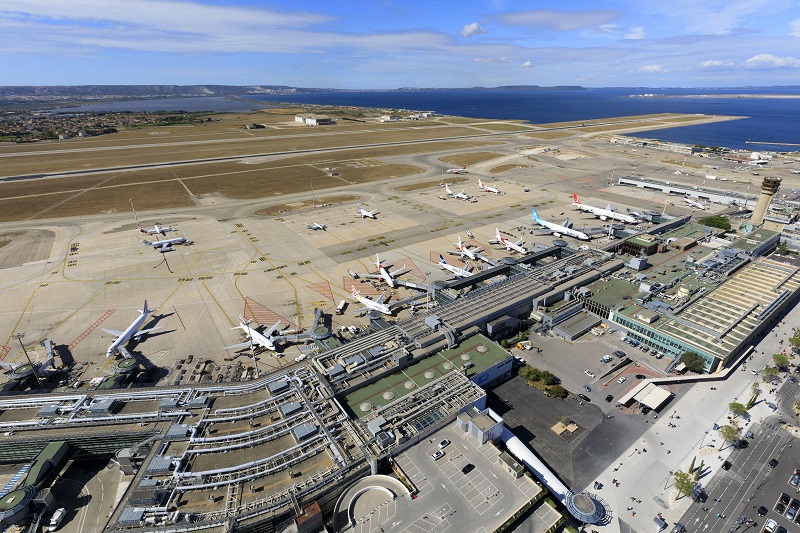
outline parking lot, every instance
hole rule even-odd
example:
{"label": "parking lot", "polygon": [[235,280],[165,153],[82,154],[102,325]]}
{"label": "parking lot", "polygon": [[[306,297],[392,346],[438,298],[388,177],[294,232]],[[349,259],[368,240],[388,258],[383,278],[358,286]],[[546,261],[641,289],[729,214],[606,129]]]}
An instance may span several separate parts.
{"label": "parking lot", "polygon": [[[496,448],[489,444],[481,445],[452,426],[448,426],[437,432],[430,438],[399,454],[394,460],[415,485],[419,496],[413,501],[409,518],[412,524],[392,524],[393,530],[413,532],[433,530],[427,522],[434,514],[443,525],[436,526],[436,531],[492,531],[526,503],[535,497],[542,489],[529,478],[525,476],[515,480],[498,461]],[[559,514],[544,504],[551,512],[533,514],[529,520],[539,521],[536,531],[543,531],[558,520]],[[440,450],[439,443],[445,439],[452,442]],[[435,460],[430,456],[441,450],[444,455]]]}

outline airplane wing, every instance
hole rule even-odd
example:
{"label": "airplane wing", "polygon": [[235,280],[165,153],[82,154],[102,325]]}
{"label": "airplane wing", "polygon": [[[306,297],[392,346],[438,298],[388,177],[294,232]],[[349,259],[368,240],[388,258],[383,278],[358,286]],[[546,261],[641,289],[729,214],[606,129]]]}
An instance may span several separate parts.
{"label": "airplane wing", "polygon": [[383,292],[382,292],[380,296],[375,300],[378,304],[382,304],[387,293],[385,291]]}
{"label": "airplane wing", "polygon": [[268,338],[271,336],[281,323],[279,319],[276,323],[265,331],[264,331],[263,335]]}
{"label": "airplane wing", "polygon": [[157,326],[156,327],[138,331],[133,336],[133,338],[138,338],[144,335],[146,335],[155,330],[164,327],[161,325]]}
{"label": "airplane wing", "polygon": [[394,278],[396,276],[409,271],[411,269],[407,269],[405,265],[404,266],[394,271],[390,272],[389,273],[390,276]]}
{"label": "airplane wing", "polygon": [[114,335],[118,337],[122,335],[124,332],[116,330],[101,328],[102,330],[106,332]]}
{"label": "airplane wing", "polygon": [[245,347],[249,348],[250,346],[250,342],[248,341],[246,342],[240,343],[228,346],[227,346],[223,349],[232,349],[245,348]]}
{"label": "airplane wing", "polygon": [[131,358],[133,357],[131,353],[127,350],[125,346],[120,345],[119,347],[118,345],[118,350],[123,357],[126,358]]}

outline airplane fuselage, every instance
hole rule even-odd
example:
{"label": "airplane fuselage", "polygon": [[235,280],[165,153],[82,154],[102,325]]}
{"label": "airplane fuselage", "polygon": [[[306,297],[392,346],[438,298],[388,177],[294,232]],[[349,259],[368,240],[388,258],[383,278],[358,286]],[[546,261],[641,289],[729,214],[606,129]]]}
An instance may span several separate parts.
{"label": "airplane fuselage", "polygon": [[532,219],[539,225],[550,230],[555,236],[559,237],[563,235],[571,236],[580,240],[590,240],[587,234],[576,230],[541,219],[536,212],[535,209],[532,209]]}

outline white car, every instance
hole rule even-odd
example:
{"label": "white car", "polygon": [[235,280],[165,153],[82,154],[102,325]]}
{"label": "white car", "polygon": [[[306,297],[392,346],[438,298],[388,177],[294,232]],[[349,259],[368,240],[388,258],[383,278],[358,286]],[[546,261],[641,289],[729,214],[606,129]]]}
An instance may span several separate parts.
{"label": "white car", "polygon": [[777,522],[772,519],[768,519],[764,525],[764,527],[763,531],[767,533],[772,533],[776,531],[777,527]]}
{"label": "white car", "polygon": [[620,376],[622,377],[618,378],[617,382],[621,384],[625,382],[626,381],[626,377],[624,376]]}
{"label": "white car", "polygon": [[436,452],[431,455],[432,460],[435,461],[436,461],[445,455],[445,452],[441,450],[437,450]]}
{"label": "white car", "polygon": [[591,378],[595,378],[595,374],[587,369],[583,371],[585,372],[584,373]]}
{"label": "white car", "polygon": [[54,512],[48,525],[47,532],[53,532],[57,530],[64,518],[66,514],[66,508],[59,508]]}

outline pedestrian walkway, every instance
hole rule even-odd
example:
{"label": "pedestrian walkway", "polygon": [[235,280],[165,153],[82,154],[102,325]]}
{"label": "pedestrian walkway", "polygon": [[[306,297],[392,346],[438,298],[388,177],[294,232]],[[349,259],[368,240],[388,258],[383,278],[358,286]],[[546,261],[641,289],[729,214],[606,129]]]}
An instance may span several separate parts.
{"label": "pedestrian walkway", "polygon": [[0,498],[1,498],[13,490],[18,482],[28,471],[33,464],[25,464],[11,479],[1,491],[0,489]]}

